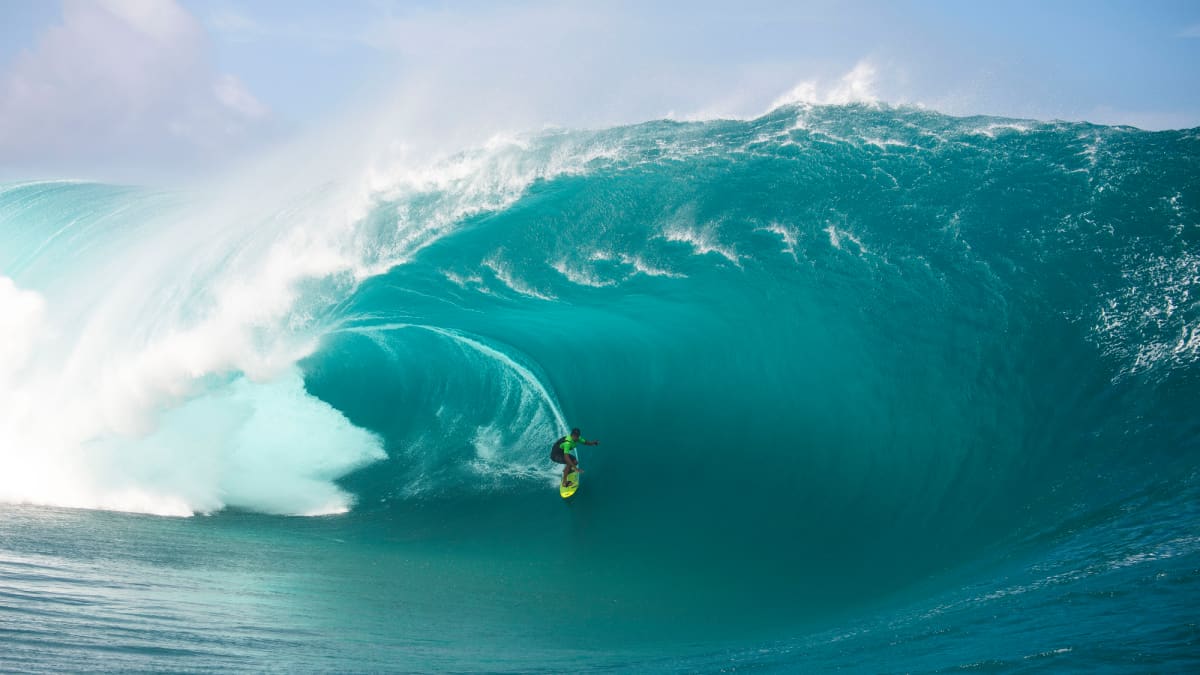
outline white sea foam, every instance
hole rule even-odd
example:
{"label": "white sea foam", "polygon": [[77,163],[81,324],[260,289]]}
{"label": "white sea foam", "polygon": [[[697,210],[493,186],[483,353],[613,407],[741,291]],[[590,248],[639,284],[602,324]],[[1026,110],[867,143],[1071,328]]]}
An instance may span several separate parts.
{"label": "white sea foam", "polygon": [[33,291],[20,289],[10,278],[0,276],[0,335],[4,336],[0,343],[0,386],[4,383],[6,377],[19,371],[25,364],[44,327],[45,309],[45,301],[39,294]]}
{"label": "white sea foam", "polygon": [[630,266],[634,268],[634,274],[641,274],[653,277],[682,278],[686,278],[685,274],[680,273],[657,267],[647,262],[640,256],[633,256],[626,254],[621,254],[619,258],[622,264]]}
{"label": "white sea foam", "polygon": [[994,138],[1003,133],[1007,132],[1012,133],[1027,133],[1034,128],[1034,124],[1030,122],[1014,121],[992,121],[974,129],[969,133],[985,136],[989,138]]}
{"label": "white sea foam", "polygon": [[828,224],[825,230],[829,237],[830,245],[839,250],[843,250],[842,241],[848,241],[854,244],[857,248],[860,254],[869,252],[858,237],[851,232],[844,230],[838,228],[832,224]]}
{"label": "white sea foam", "polygon": [[630,269],[619,279],[603,279],[596,271],[575,263],[565,258],[555,262],[552,267],[574,284],[599,288],[614,286],[620,282],[638,275],[669,278],[687,278],[684,274],[658,267],[646,261],[642,256],[603,250],[595,250],[588,253],[583,257],[590,262],[618,263]]}
{"label": "white sea foam", "polygon": [[[176,238],[164,235],[143,242],[123,241],[135,247],[129,260],[112,260],[97,268],[92,260],[76,260],[81,286],[64,285],[44,301],[42,325],[58,339],[40,340],[33,355],[26,348],[20,372],[10,372],[2,394],[7,412],[0,433],[0,500],[181,515],[233,505],[292,513],[346,509],[350,499],[335,488],[320,466],[352,467],[378,452],[377,444],[340,425],[340,416],[307,395],[289,366],[311,349],[301,317],[294,313],[297,279],[324,274],[336,265],[325,251],[288,236],[245,245],[241,256],[214,262],[212,247],[198,246],[187,228]],[[244,458],[227,454],[250,438],[250,426],[280,413],[280,400],[306,399],[312,406],[304,418],[338,431],[339,440],[311,446],[321,435],[312,429],[285,453],[270,454],[270,438],[288,438],[287,428],[255,438],[257,456],[279,460],[272,469],[253,472]],[[288,484],[304,486],[290,491],[291,505],[269,497]],[[199,422],[189,411],[205,409],[213,419]],[[249,476],[264,478],[265,485],[249,485],[241,480]],[[257,265],[244,264],[257,247]],[[220,242],[222,232],[207,231]]]}
{"label": "white sea foam", "polygon": [[600,288],[616,285],[616,280],[603,279],[594,271],[573,263],[570,259],[563,258],[553,263],[552,267],[570,282],[579,285]]}
{"label": "white sea foam", "polygon": [[[557,176],[577,174],[585,171],[596,161],[613,161],[621,156],[620,149],[601,143],[584,143],[572,141],[570,136],[545,136],[536,150],[529,149],[535,140],[527,136],[499,135],[489,139],[481,147],[416,163],[402,146],[385,160],[373,165],[367,177],[367,184],[385,199],[397,202],[400,230],[410,237],[399,242],[404,249],[442,235],[462,219],[481,212],[501,210],[515,202],[533,182]],[[439,197],[439,208],[431,213],[412,204],[409,196],[431,194]],[[390,250],[384,263],[393,264],[406,260]],[[365,271],[369,274],[378,274],[381,270],[376,266]]]}
{"label": "white sea foam", "polygon": [[509,289],[521,295],[547,301],[557,300],[554,296],[540,291],[514,277],[512,272],[507,264],[499,258],[498,254],[495,254],[484,260],[482,264],[492,272],[496,279]]}
{"label": "white sea foam", "polygon": [[798,256],[796,248],[799,236],[798,232],[794,229],[773,221],[769,225],[760,228],[756,228],[756,231],[768,232],[777,235],[781,240],[784,245],[782,252],[788,254],[794,261],[798,261]]}
{"label": "white sea foam", "polygon": [[491,294],[480,274],[461,275],[451,270],[440,270],[444,277],[452,283],[465,290],[475,290],[487,294]]}
{"label": "white sea foam", "polygon": [[[384,456],[378,440],[372,434],[352,426],[339,412],[306,394],[299,372],[292,371],[260,385],[240,377],[230,385],[192,398],[160,415],[151,429],[136,435],[111,433],[80,440],[78,421],[72,418],[80,407],[40,411],[59,420],[60,433],[29,435],[30,426],[18,427],[15,442],[39,441],[40,446],[8,446],[0,459],[0,499],[7,502],[23,502],[183,516],[234,506],[270,513],[293,514],[333,513],[346,510],[354,500],[331,482],[350,470]],[[11,427],[5,427],[5,443],[14,442]]]}
{"label": "white sea foam", "polygon": [[1173,229],[1176,235],[1180,237],[1189,226],[1193,227],[1200,226],[1200,223],[1190,222],[1185,213],[1182,202],[1183,196],[1181,192],[1177,192],[1170,197],[1165,199],[1167,205],[1174,217]]}
{"label": "white sea foam", "polygon": [[1089,171],[1094,170],[1097,166],[1100,145],[1102,141],[1101,136],[1097,133],[1093,133],[1081,138],[1087,141],[1082,153],[1086,157]]}
{"label": "white sea foam", "polygon": [[688,244],[692,249],[695,255],[706,255],[712,253],[719,255],[737,266],[741,266],[740,257],[734,248],[726,245],[719,241],[713,225],[698,227],[679,225],[669,225],[664,230],[661,236],[668,241]]}
{"label": "white sea foam", "polygon": [[911,144],[899,140],[870,137],[865,137],[860,140],[863,145],[870,145],[878,148],[882,150],[887,150],[891,148],[913,148]]}
{"label": "white sea foam", "polygon": [[1126,286],[1105,296],[1091,318],[1093,339],[1105,353],[1124,362],[1118,377],[1153,371],[1163,366],[1190,365],[1200,360],[1200,316],[1195,312],[1193,298],[1200,293],[1200,256],[1186,252],[1174,257],[1163,256],[1145,257],[1139,254],[1131,254],[1123,276]]}
{"label": "white sea foam", "polygon": [[812,108],[803,108],[797,116],[795,121],[789,129],[789,138],[796,138],[793,132],[802,132],[813,140],[818,140],[826,139],[835,143],[850,145],[858,145],[857,140],[835,134],[827,130],[813,125],[808,118],[806,113]]}

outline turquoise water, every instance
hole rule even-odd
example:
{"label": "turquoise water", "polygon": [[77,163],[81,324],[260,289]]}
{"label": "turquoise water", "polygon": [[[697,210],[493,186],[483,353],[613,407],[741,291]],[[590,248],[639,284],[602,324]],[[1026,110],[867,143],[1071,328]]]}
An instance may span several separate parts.
{"label": "turquoise water", "polygon": [[[1200,667],[1195,610],[1200,594],[1198,359],[1200,347],[1200,134],[946,115],[869,105],[784,108],[752,121],[660,122],[593,131],[553,131],[504,139],[424,165],[305,183],[252,178],[238,186],[169,193],[88,183],[24,183],[0,187],[0,304],[12,324],[0,364],[0,500],[0,633],[9,669],[149,668],[175,670],[828,670],[893,671],[1085,669],[1188,671]],[[602,445],[580,450],[585,483],[570,503],[558,498],[548,445],[572,425]]]}

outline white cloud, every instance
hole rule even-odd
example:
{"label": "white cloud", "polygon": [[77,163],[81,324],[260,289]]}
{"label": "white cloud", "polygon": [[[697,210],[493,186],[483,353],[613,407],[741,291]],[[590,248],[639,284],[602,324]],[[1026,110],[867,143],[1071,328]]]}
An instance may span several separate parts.
{"label": "white cloud", "polygon": [[204,14],[204,24],[215,35],[228,42],[249,44],[276,41],[278,47],[289,49],[324,49],[352,46],[375,48],[367,36],[372,29],[363,29],[356,21],[372,27],[377,20],[368,14],[364,18],[351,14],[355,19],[351,20],[350,25],[329,16],[331,5],[316,5],[320,11],[314,16],[305,16],[303,11],[287,12],[287,18],[264,19],[227,8],[215,9]]}
{"label": "white cloud", "polygon": [[1188,38],[1200,38],[1200,22],[1189,26],[1180,31],[1178,35],[1179,37]]}
{"label": "white cloud", "polygon": [[270,113],[234,76],[216,73],[210,61],[210,49],[204,27],[172,0],[65,0],[61,23],[47,29],[32,49],[22,52],[0,76],[0,164],[58,173],[75,171],[98,172],[133,167],[193,166],[226,157],[247,144]]}
{"label": "white cloud", "polygon": [[142,34],[163,44],[182,35],[194,33],[194,22],[184,10],[169,0],[98,0],[96,4]]}
{"label": "white cloud", "polygon": [[226,8],[218,10],[209,17],[208,25],[214,30],[225,33],[238,34],[259,30],[260,28],[257,22],[245,15]]}
{"label": "white cloud", "polygon": [[213,86],[214,93],[219,101],[229,109],[237,112],[245,118],[251,120],[262,119],[269,114],[268,108],[256,99],[243,85],[237,78],[231,75],[220,75]]}

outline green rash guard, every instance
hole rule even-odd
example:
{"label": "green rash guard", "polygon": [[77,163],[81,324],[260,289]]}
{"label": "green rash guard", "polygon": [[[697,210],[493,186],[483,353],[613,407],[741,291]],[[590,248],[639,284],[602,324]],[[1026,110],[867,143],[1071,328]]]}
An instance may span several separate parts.
{"label": "green rash guard", "polygon": [[581,436],[578,441],[572,440],[571,436],[567,436],[565,440],[561,444],[564,454],[569,454],[576,457],[576,446],[586,444],[587,440]]}

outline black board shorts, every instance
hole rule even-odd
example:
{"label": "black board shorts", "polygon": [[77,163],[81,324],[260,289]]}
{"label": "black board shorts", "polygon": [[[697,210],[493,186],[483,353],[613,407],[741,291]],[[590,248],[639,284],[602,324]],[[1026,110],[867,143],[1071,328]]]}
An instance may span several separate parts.
{"label": "black board shorts", "polygon": [[553,446],[550,457],[553,462],[561,464],[567,464],[563,450],[557,446]]}

